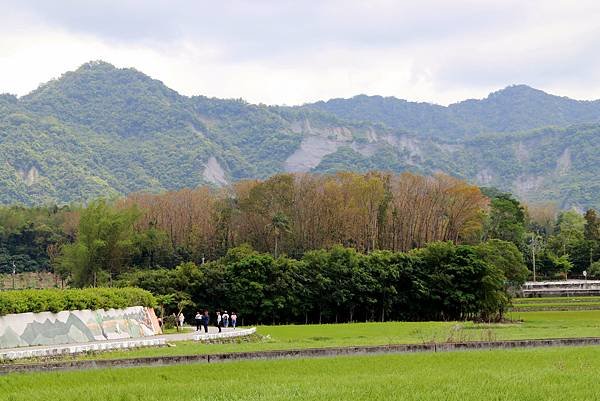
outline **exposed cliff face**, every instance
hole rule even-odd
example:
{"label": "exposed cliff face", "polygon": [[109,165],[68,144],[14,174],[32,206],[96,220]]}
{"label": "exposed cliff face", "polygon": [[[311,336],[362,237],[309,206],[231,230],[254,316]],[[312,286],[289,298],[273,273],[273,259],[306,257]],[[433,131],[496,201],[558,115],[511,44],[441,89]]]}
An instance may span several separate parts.
{"label": "exposed cliff face", "polygon": [[36,167],[32,165],[32,167],[26,170],[19,169],[17,172],[18,177],[22,179],[25,183],[27,186],[31,186],[36,183],[39,179],[39,173]]}
{"label": "exposed cliff face", "polygon": [[225,172],[215,157],[211,156],[208,160],[202,174],[203,178],[208,182],[218,186],[223,186],[228,184]]}
{"label": "exposed cliff face", "polygon": [[[284,169],[288,172],[308,172],[312,170],[319,170],[321,163],[328,156],[333,155],[342,149],[350,149],[359,157],[366,159],[377,158],[378,153],[386,150],[393,149],[397,158],[407,165],[417,167],[427,152],[425,148],[429,145],[423,140],[402,132],[397,132],[381,127],[373,127],[340,126],[322,127],[316,129],[311,126],[310,120],[305,120],[301,126],[296,124],[294,128],[297,133],[301,134],[303,138],[298,148],[285,160]],[[349,164],[348,169],[353,169]]]}
{"label": "exposed cliff face", "polygon": [[300,147],[285,160],[285,170],[289,172],[307,172],[318,166],[326,155],[335,153],[340,146],[344,145],[347,141],[342,141],[319,136],[306,136],[302,141]]}
{"label": "exposed cliff face", "polygon": [[558,175],[566,175],[570,169],[572,164],[570,148],[566,147],[557,160],[556,164],[556,168],[555,170]]}

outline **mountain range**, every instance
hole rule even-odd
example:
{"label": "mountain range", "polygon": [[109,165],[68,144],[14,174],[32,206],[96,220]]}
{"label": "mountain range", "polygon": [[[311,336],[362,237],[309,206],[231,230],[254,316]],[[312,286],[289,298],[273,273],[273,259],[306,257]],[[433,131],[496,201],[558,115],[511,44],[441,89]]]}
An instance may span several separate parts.
{"label": "mountain range", "polygon": [[444,172],[483,186],[493,186],[513,193],[527,202],[555,202],[562,208],[600,207],[600,143],[600,101],[580,101],[552,95],[524,85],[509,86],[480,100],[467,100],[447,106],[411,102],[391,97],[359,95],[349,99],[335,99],[291,107],[250,104],[240,99],[220,99],[201,96],[183,96],[135,69],[121,69],[101,61],[94,61],[47,83],[25,96],[0,95],[0,204],[38,204],[80,202],[99,197],[112,197],[136,191],[163,191],[208,184],[220,187],[241,179],[264,178],[279,172],[317,172],[385,170],[394,172],[409,171],[426,174]]}

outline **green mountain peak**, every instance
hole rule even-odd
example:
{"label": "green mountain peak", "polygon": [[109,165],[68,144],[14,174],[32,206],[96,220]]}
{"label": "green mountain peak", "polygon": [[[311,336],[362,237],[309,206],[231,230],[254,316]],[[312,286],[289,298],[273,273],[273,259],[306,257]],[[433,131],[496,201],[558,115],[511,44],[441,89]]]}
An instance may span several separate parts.
{"label": "green mountain peak", "polygon": [[509,86],[480,100],[469,100],[446,106],[412,102],[391,97],[359,95],[349,99],[335,99],[292,107],[255,105],[239,100],[182,96],[159,81],[131,68],[118,68],[104,61],[92,61],[45,84],[22,98],[0,95],[0,179],[0,202],[32,204],[79,201],[140,191],[161,191],[207,184],[219,186],[246,178],[261,178],[280,172],[331,172],[341,170],[370,170],[411,171],[428,174],[441,171],[487,186],[495,186],[530,201],[554,201],[565,207],[600,206],[600,188],[593,179],[600,174],[596,139],[600,133],[600,102],[584,102],[551,95],[525,85]]}

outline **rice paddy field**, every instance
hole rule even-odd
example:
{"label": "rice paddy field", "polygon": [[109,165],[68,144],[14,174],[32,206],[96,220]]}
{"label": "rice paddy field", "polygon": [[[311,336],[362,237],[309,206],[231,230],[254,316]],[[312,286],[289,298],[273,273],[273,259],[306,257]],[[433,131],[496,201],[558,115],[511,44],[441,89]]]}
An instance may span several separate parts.
{"label": "rice paddy field", "polygon": [[510,340],[579,337],[600,337],[600,310],[576,310],[569,311],[512,312],[508,315],[514,322],[498,324],[476,324],[472,322],[408,322],[362,323],[327,325],[306,325],[264,326],[258,327],[258,336],[226,343],[199,343],[191,341],[177,342],[174,347],[146,348],[90,354],[77,357],[79,359],[111,359],[156,356],[206,354],[233,352],[350,346],[357,345],[377,345],[415,343]]}
{"label": "rice paddy field", "polygon": [[[217,364],[197,364],[161,367],[127,368],[80,371],[0,375],[0,401],[40,400],[145,400],[407,400],[411,401],[530,400],[574,401],[599,399],[600,389],[597,373],[600,368],[600,347],[548,348],[354,356],[341,356],[330,358],[240,361]],[[217,343],[178,342],[174,347],[150,348],[85,355],[76,358],[106,359],[304,348],[405,343],[445,342],[578,337],[600,337],[600,309],[520,311],[516,308],[508,316],[510,322],[499,324],[478,324],[471,322],[402,322],[325,325],[264,326],[258,328],[258,335],[230,343]],[[600,302],[595,296],[584,300],[543,298],[518,300],[514,304],[538,306],[547,304],[569,306]]]}
{"label": "rice paddy field", "polygon": [[147,401],[182,400],[411,400],[443,401],[519,400],[586,401],[598,399],[600,384],[596,377],[600,367],[600,348],[592,347],[563,348],[391,355],[264,361],[247,361],[217,364],[204,364],[149,368],[115,369],[52,373],[16,374],[0,377],[0,399],[5,401],[69,400],[110,401],[142,400]]}
{"label": "rice paddy field", "polygon": [[600,310],[600,297],[596,296],[588,296],[586,297],[565,297],[531,298],[519,298],[513,299],[512,311],[545,311],[556,310],[563,311],[586,310]]}

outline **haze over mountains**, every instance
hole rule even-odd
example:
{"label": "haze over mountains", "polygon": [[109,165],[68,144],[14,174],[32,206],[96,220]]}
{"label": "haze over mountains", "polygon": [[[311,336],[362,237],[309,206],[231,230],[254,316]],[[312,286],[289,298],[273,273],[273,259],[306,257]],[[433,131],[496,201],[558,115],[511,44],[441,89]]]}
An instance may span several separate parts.
{"label": "haze over mountains", "polygon": [[134,69],[118,69],[105,62],[90,62],[20,98],[0,94],[0,202],[31,204],[82,201],[101,196],[113,196],[142,190],[161,191],[208,184],[223,185],[244,178],[263,178],[278,172],[316,172],[384,170],[426,173],[444,172],[483,186],[493,186],[512,192],[528,202],[553,201],[563,208],[600,206],[600,162],[598,158],[600,127],[600,101],[579,101],[551,95],[523,85],[511,86],[491,94],[483,100],[467,100],[447,107],[425,103],[415,103],[390,97],[360,95],[349,99],[337,99],[294,107],[254,105],[238,100],[183,96]]}

